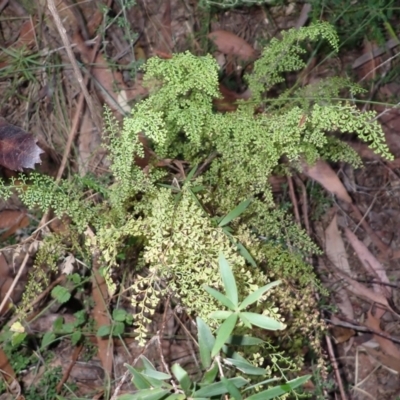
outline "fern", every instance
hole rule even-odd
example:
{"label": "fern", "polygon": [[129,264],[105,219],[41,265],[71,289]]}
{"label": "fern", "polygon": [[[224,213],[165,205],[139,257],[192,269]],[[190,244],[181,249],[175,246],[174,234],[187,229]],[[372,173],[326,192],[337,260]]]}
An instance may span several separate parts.
{"label": "fern", "polygon": [[[307,236],[285,213],[275,210],[268,178],[279,166],[283,155],[288,160],[287,171],[292,167],[300,168],[302,160],[312,163],[320,157],[335,161],[343,160],[360,166],[360,160],[356,153],[330,133],[355,133],[381,155],[391,159],[381,127],[373,121],[374,113],[362,113],[354,106],[338,99],[342,88],[357,93],[359,88],[342,79],[332,79],[286,92],[272,102],[267,97],[268,89],[283,80],[283,72],[299,70],[305,66],[301,56],[306,52],[300,44],[305,40],[326,39],[336,51],[339,42],[332,27],[324,23],[283,33],[281,41],[273,39],[255,64],[254,73],[247,78],[254,97],[250,101],[241,103],[236,112],[221,114],[213,110],[213,99],[220,96],[218,89],[218,65],[211,56],[197,57],[189,53],[174,55],[171,60],[150,59],[145,68],[145,82],[150,88],[151,95],[135,107],[120,129],[106,111],[109,135],[106,146],[109,151],[113,181],[106,185],[77,179],[57,185],[49,178],[34,174],[30,178],[22,177],[23,186],[14,186],[22,199],[29,207],[54,208],[56,215],[68,214],[72,220],[71,228],[82,233],[88,224],[94,228],[97,237],[85,245],[88,252],[93,245],[97,246],[103,256],[104,270],[111,289],[116,289],[111,279],[111,268],[117,265],[117,255],[127,239],[134,236],[140,261],[132,268],[138,277],[132,288],[132,302],[137,308],[138,339],[144,344],[151,315],[154,311],[161,295],[167,293],[180,302],[188,312],[196,313],[208,321],[209,313],[216,310],[216,305],[199,289],[203,283],[219,288],[220,284],[216,261],[220,252],[224,253],[232,267],[241,294],[245,295],[272,279],[282,278],[286,283],[254,307],[272,315],[291,316],[285,346],[295,343],[297,350],[307,337],[318,350],[318,333],[323,327],[319,322],[313,292],[319,286],[311,266],[303,261],[305,254],[319,251]],[[218,154],[201,177],[167,189],[157,184],[169,182],[166,172],[152,166],[144,173],[134,162],[135,156],[143,156],[143,147],[137,134],[144,134],[151,140],[159,157],[181,158],[194,165],[205,160],[212,153]],[[244,200],[253,199],[250,206],[227,227],[218,226],[217,221]],[[81,194],[88,185],[91,189],[101,186],[101,201],[97,203]],[[254,261],[252,266],[237,252],[238,248]],[[11,195],[11,188],[0,186],[0,194]],[[266,112],[256,113],[261,108]]]}

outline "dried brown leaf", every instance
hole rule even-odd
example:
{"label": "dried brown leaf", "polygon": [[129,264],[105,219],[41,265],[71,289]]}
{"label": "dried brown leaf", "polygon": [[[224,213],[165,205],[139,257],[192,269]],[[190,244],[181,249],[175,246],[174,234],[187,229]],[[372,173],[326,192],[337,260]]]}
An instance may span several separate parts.
{"label": "dried brown leaf", "polygon": [[18,127],[10,124],[0,117],[0,165],[12,170],[21,171],[25,168],[34,168],[35,163],[41,163],[40,156],[43,152],[36,144],[37,140],[30,134]]}
{"label": "dried brown leaf", "polygon": [[347,203],[352,203],[352,200],[344,186],[333,170],[328,163],[320,159],[318,160],[314,166],[310,166],[305,163],[303,163],[304,172],[307,176],[321,184],[325,189],[334,194],[341,200]]}
{"label": "dried brown leaf", "polygon": [[17,210],[2,210],[0,213],[0,230],[5,230],[0,237],[1,242],[6,239],[12,235],[19,229],[27,227],[29,224],[29,219],[25,212]]}
{"label": "dried brown leaf", "polygon": [[[353,248],[362,264],[367,272],[373,277],[385,284],[389,284],[390,283],[385,270],[382,265],[372,254],[368,249],[356,236],[356,235],[347,228],[345,228],[345,232],[346,236]],[[373,287],[375,291],[381,293],[386,297],[391,297],[391,289],[389,285],[383,286],[378,284],[374,284]]]}
{"label": "dried brown leaf", "polygon": [[208,36],[210,40],[212,40],[217,48],[221,53],[238,57],[238,58],[246,61],[256,59],[256,52],[254,48],[243,39],[238,36],[234,33],[223,30],[216,30],[218,31],[211,32]]}
{"label": "dried brown leaf", "polygon": [[[383,352],[391,356],[397,360],[400,366],[400,351],[394,343],[390,340],[386,338],[379,335],[374,334],[374,339],[380,346]],[[377,332],[386,333],[380,329],[380,319],[375,317],[372,313],[370,308],[368,312],[366,322],[365,320],[365,325],[373,330]]]}
{"label": "dried brown leaf", "polygon": [[327,229],[325,231],[325,241],[326,253],[330,261],[339,269],[350,275],[351,275],[351,271],[349,266],[347,254],[343,240],[337,225],[337,216],[335,215]]}
{"label": "dried brown leaf", "polygon": [[355,280],[351,278],[346,274],[339,270],[337,272],[348,284],[347,289],[357,296],[370,301],[373,303],[377,303],[382,305],[393,312],[398,315],[392,308],[389,303],[387,298],[383,295],[372,290]]}
{"label": "dried brown leaf", "polygon": [[362,346],[362,347],[370,356],[376,360],[381,364],[391,369],[400,373],[400,360],[390,355],[381,353],[381,352],[366,346]]}

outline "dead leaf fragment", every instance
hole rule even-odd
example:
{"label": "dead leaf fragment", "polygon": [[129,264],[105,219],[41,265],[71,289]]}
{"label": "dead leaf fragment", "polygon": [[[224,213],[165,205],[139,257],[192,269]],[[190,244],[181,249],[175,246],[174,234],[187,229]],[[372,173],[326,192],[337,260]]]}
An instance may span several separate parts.
{"label": "dead leaf fragment", "polygon": [[334,194],[341,200],[347,203],[351,204],[352,200],[344,186],[336,174],[326,161],[320,159],[312,166],[310,166],[305,163],[303,165],[304,172],[307,176],[321,184],[325,189]]}
{"label": "dead leaf fragment", "polygon": [[[381,350],[388,355],[389,355],[396,359],[399,366],[400,366],[400,351],[396,345],[390,340],[386,338],[379,335],[374,334],[374,338],[376,342],[380,345]],[[368,312],[366,322],[365,320],[365,325],[373,330],[377,332],[386,333],[380,329],[380,319],[376,317],[372,314],[371,309]]]}
{"label": "dead leaf fragment", "polygon": [[400,360],[395,357],[392,356],[387,354],[384,354],[379,351],[366,346],[362,346],[363,350],[364,350],[373,358],[381,364],[399,373],[400,373]]}
{"label": "dead leaf fragment", "polygon": [[12,210],[6,209],[1,211],[0,212],[0,231],[4,231],[0,237],[0,241],[4,240],[15,233],[19,229],[29,226],[29,219],[24,211],[16,210]]}
{"label": "dead leaf fragment", "polygon": [[245,61],[252,60],[256,58],[256,52],[254,48],[243,39],[238,36],[234,33],[223,30],[219,30],[212,32],[208,35],[209,39],[213,41],[218,50],[219,51],[224,54],[235,56]]}
{"label": "dead leaf fragment", "polygon": [[374,291],[381,293],[386,297],[391,297],[391,289],[388,283],[390,283],[384,268],[381,263],[377,260],[364,244],[356,237],[357,236],[346,227],[345,232],[346,236],[356,253],[362,264],[368,273],[374,278],[383,283],[388,285],[384,286],[379,284],[373,284]]}
{"label": "dead leaf fragment", "polygon": [[35,163],[41,163],[40,155],[44,151],[36,145],[37,140],[30,134],[18,127],[10,124],[0,117],[0,165],[12,170],[21,171],[25,168],[34,168]]}

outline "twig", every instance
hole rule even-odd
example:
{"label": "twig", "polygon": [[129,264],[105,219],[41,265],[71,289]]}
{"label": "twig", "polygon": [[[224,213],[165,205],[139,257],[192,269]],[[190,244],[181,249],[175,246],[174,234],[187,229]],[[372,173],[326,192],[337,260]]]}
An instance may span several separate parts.
{"label": "twig", "polygon": [[63,375],[60,381],[57,385],[56,390],[57,393],[61,393],[60,392],[64,384],[68,379],[70,375],[71,371],[75,364],[83,348],[83,344],[78,345],[80,346],[75,347],[74,352],[73,352],[71,361],[68,366]]}
{"label": "twig", "polygon": [[298,204],[295,193],[294,188],[293,181],[291,177],[289,176],[288,175],[287,180],[289,188],[289,195],[291,199],[293,206],[295,217],[296,222],[300,227],[301,225],[301,221],[299,212],[298,208]]}
{"label": "twig", "polygon": [[82,93],[86,100],[89,109],[92,116],[93,120],[95,120],[95,113],[93,103],[83,78],[82,74],[72,50],[71,45],[68,38],[66,34],[66,30],[63,25],[55,5],[54,0],[48,0],[48,7],[53,17],[68,56],[81,89]]}
{"label": "twig", "polygon": [[[66,165],[78,128],[82,112],[85,98],[86,100],[94,121],[96,121],[94,111],[93,112],[94,107],[87,90],[87,85],[90,78],[89,73],[81,84],[82,90],[79,96],[77,105],[67,143],[64,152],[62,161],[56,178],[56,182],[59,182],[65,169]],[[82,75],[77,65],[76,60],[71,49],[71,44],[70,44],[60,21],[60,25],[61,29],[60,33],[61,37],[65,36],[67,42],[63,42],[67,52],[72,58],[74,62],[70,58],[72,65],[77,67],[79,75],[82,79]],[[94,62],[101,44],[101,36],[99,35],[93,48],[90,57],[90,66]],[[54,6],[54,0],[48,0],[50,5]],[[107,7],[110,7],[112,0],[108,0]],[[55,11],[59,21],[59,17],[57,11]]]}
{"label": "twig", "polygon": [[295,176],[295,180],[296,184],[300,186],[302,191],[302,199],[303,197],[302,204],[302,210],[304,222],[307,234],[311,237],[311,229],[309,220],[308,215],[308,208],[307,193],[306,188],[302,180],[297,176]]}
{"label": "twig", "polygon": [[13,292],[15,287],[19,280],[25,268],[30,255],[30,253],[33,249],[35,241],[33,241],[29,247],[21,265],[16,276],[15,277],[9,289],[5,295],[0,305],[0,314],[7,303],[10,297]]}
{"label": "twig", "polygon": [[329,355],[331,363],[335,372],[336,380],[339,387],[340,392],[342,400],[347,400],[347,398],[343,385],[340,373],[332,345],[331,338],[327,335],[325,336]]}

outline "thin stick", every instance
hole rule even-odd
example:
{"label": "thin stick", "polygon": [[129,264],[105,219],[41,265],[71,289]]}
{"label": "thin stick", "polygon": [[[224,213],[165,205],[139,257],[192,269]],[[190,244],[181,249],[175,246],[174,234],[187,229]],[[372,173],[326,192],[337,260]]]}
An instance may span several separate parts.
{"label": "thin stick", "polygon": [[295,219],[298,225],[301,227],[301,221],[299,212],[298,207],[298,203],[297,201],[293,183],[292,177],[288,176],[287,179],[288,184],[289,188],[289,195],[291,199],[293,206],[295,217]]}
{"label": "thin stick", "polygon": [[48,7],[54,19],[55,23],[68,56],[81,89],[82,93],[86,100],[89,109],[92,116],[93,120],[95,120],[95,115],[93,103],[88,91],[81,72],[73,52],[68,38],[66,34],[66,30],[63,25],[55,5],[54,0],[48,0]]}
{"label": "thin stick", "polygon": [[347,398],[343,385],[340,373],[337,362],[335,356],[331,340],[331,338],[327,335],[325,336],[329,355],[331,363],[335,373],[337,384],[338,384],[342,400],[347,400]]}
{"label": "thin stick", "polygon": [[35,242],[32,242],[30,246],[19,269],[17,274],[14,279],[9,289],[3,299],[0,305],[0,314],[5,306],[14,290],[14,289],[20,278],[25,268],[30,255],[30,253],[33,249],[33,246]]}
{"label": "thin stick", "polygon": [[[77,107],[74,116],[71,129],[69,134],[67,143],[64,152],[62,161],[56,178],[56,182],[59,182],[65,169],[72,146],[74,140],[77,132],[84,104],[85,98],[94,121],[96,121],[94,110],[93,103],[87,90],[87,87],[90,77],[88,73],[83,81],[84,82],[78,80],[82,89],[78,99]],[[57,24],[57,18],[60,23],[58,26],[62,40],[75,71],[75,66],[81,79],[83,79],[75,58],[71,49],[71,45],[68,40],[56,9],[54,5],[54,0],[48,0],[48,6]],[[101,36],[99,35],[91,52],[90,59],[89,71],[90,73],[91,66],[95,60],[101,44]],[[107,7],[111,7],[112,0],[107,0]]]}

